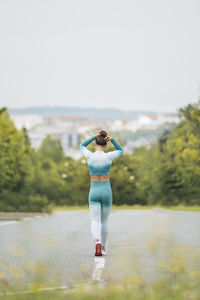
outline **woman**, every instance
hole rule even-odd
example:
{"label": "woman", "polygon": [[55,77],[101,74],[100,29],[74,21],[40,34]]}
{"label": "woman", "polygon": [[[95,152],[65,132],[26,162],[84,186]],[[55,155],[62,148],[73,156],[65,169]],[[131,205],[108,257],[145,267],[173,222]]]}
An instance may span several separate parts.
{"label": "woman", "polygon": [[[112,203],[112,191],[109,179],[109,173],[112,162],[113,159],[118,157],[123,154],[123,149],[121,146],[113,137],[107,136],[107,133],[103,130],[99,130],[97,135],[90,138],[81,143],[80,148],[82,154],[86,157],[91,177],[90,189],[88,198],[90,211],[91,221],[91,230],[95,243],[95,256],[100,256],[105,253],[105,247],[108,231],[108,217],[111,209]],[[109,141],[115,146],[116,150],[105,153],[104,151]],[[94,144],[96,152],[93,153],[86,148],[92,141],[95,141]]]}

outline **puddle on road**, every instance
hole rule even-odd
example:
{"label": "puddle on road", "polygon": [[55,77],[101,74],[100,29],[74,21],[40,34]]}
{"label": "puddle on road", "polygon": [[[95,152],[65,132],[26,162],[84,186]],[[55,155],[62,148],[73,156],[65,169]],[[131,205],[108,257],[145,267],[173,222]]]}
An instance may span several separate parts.
{"label": "puddle on road", "polygon": [[95,265],[94,269],[92,273],[92,281],[97,282],[102,282],[103,280],[103,276],[105,265],[105,258],[102,256],[98,256],[100,257],[95,257],[94,260],[94,265]]}

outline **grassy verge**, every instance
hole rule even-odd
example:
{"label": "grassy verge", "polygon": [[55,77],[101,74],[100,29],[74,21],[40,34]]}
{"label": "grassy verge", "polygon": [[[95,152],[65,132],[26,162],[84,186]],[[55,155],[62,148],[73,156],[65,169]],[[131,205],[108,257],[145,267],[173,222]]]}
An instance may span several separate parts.
{"label": "grassy verge", "polygon": [[[200,210],[200,206],[185,206],[183,205],[166,207],[162,206],[149,206],[135,205],[129,206],[131,205],[122,205],[118,206],[114,205],[112,206],[112,210],[135,210],[139,209],[139,210],[143,209],[147,210],[156,209],[161,209],[185,211],[194,211],[199,212]],[[80,206],[57,206],[53,207],[53,211],[58,211],[75,210],[87,210],[89,209],[88,205],[82,205]]]}
{"label": "grassy verge", "polygon": [[74,205],[76,206],[55,206],[53,207],[53,211],[59,211],[74,210],[88,210],[88,205],[82,205],[78,206]]}
{"label": "grassy verge", "polygon": [[160,208],[173,210],[186,211],[193,211],[200,212],[200,206],[191,206],[177,205],[179,206],[164,207],[160,207]]}
{"label": "grassy verge", "polygon": [[69,290],[64,293],[59,291],[43,292],[38,292],[37,290],[31,294],[23,294],[8,296],[10,295],[3,295],[6,297],[3,299],[20,300],[108,300],[125,300],[123,299],[132,300],[167,300],[171,299],[178,300],[199,300],[200,292],[199,287],[198,289],[199,280],[187,282],[186,281],[179,283],[179,281],[174,283],[170,280],[161,281],[152,286],[148,286],[144,284],[135,282],[133,277],[133,280],[130,280],[126,283],[120,282],[116,284],[111,284],[107,286],[92,286],[94,287],[81,286],[80,288],[73,290]]}
{"label": "grassy verge", "polygon": [[[152,209],[155,207],[153,206],[149,206],[133,205],[134,206],[127,205],[115,206],[117,205],[112,205],[112,210],[125,210],[129,209],[133,210],[138,209],[146,209],[144,210],[149,209],[147,210]],[[89,208],[89,206],[87,205],[83,205],[79,206],[55,206],[53,207],[53,211],[57,211],[74,210],[88,210]]]}

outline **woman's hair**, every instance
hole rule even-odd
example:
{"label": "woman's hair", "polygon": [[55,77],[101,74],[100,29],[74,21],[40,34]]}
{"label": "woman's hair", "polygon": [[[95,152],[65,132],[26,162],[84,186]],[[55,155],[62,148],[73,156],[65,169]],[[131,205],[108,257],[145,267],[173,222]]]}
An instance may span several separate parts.
{"label": "woman's hair", "polygon": [[96,144],[102,146],[106,146],[107,145],[107,141],[105,139],[107,136],[107,132],[103,130],[101,130],[100,133],[100,135],[96,137]]}

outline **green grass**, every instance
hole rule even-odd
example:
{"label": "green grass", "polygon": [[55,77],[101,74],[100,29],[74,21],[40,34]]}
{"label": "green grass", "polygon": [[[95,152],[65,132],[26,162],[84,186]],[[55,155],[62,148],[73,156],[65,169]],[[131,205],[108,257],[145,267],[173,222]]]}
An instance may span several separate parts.
{"label": "green grass", "polygon": [[[161,209],[185,211],[194,211],[199,212],[200,210],[200,206],[186,206],[182,205],[165,207],[163,206],[149,206],[135,205],[129,206],[131,205],[122,205],[118,206],[114,205],[112,206],[112,210],[149,210],[157,208],[157,209]],[[88,205],[83,205],[79,206],[75,205],[77,206],[55,206],[53,207],[53,211],[58,211],[75,210],[87,210],[89,209]]]}
{"label": "green grass", "polygon": [[199,212],[200,210],[200,206],[189,206],[180,205],[176,206],[166,207],[161,207],[159,208],[168,209],[174,210],[185,211],[192,211],[196,212],[194,211]]}
{"label": "green grass", "polygon": [[[53,211],[57,211],[74,210],[88,210],[89,208],[89,206],[87,205],[76,206],[78,205],[74,206],[55,206],[53,207]],[[153,206],[146,206],[136,205],[132,206],[128,205],[122,205],[120,206],[112,205],[112,210],[119,210],[136,209],[151,209],[155,207]]]}
{"label": "green grass", "polygon": [[73,210],[85,210],[89,209],[88,206],[89,205],[85,205],[77,206],[78,205],[72,206],[68,206],[64,205],[66,206],[55,206],[53,207],[53,211],[58,211]]}
{"label": "green grass", "polygon": [[107,286],[103,288],[98,286],[89,288],[83,286],[76,290],[67,291],[65,294],[62,292],[36,292],[32,294],[28,294],[24,295],[23,294],[8,296],[5,295],[3,299],[22,300],[109,300],[163,300],[199,300],[200,293],[197,287],[198,282],[187,284],[186,285],[177,283],[172,284],[172,283],[167,281],[165,282],[161,282],[151,287],[146,286],[141,284],[141,285],[122,284],[120,283],[113,285]]}
{"label": "green grass", "polygon": [[145,282],[137,274],[123,279],[122,278],[105,284],[94,284],[90,285],[86,284],[82,284],[77,287],[70,288],[63,291],[62,290],[41,292],[36,286],[30,293],[21,293],[18,291],[12,290],[9,296],[10,291],[8,287],[5,288],[2,299],[23,300],[108,300],[151,300],[200,300],[200,272],[193,272],[183,275],[181,271],[171,272],[164,278],[160,278],[155,283],[149,284]]}

